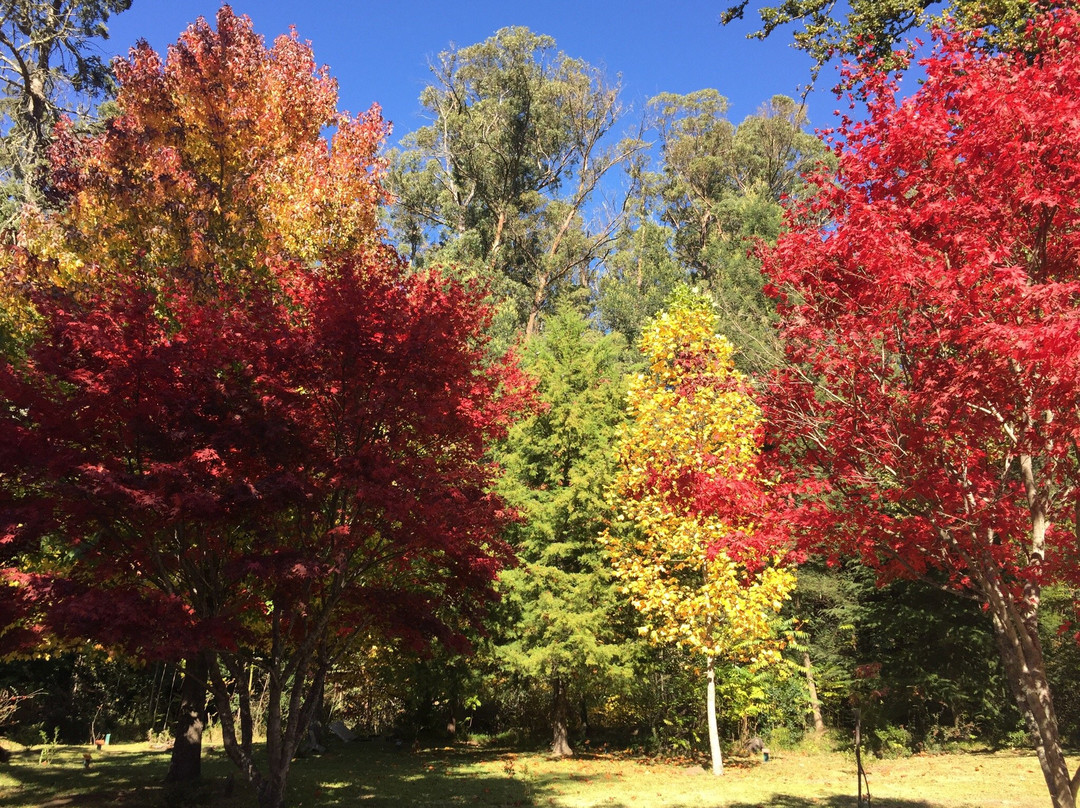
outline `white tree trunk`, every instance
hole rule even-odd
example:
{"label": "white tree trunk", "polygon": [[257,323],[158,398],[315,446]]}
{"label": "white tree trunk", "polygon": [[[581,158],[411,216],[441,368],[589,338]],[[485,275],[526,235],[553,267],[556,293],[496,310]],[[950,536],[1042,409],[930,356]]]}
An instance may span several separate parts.
{"label": "white tree trunk", "polygon": [[711,655],[707,657],[707,706],[709,737],[712,762],[712,773],[717,776],[723,775],[723,763],[718,731],[716,708],[715,667],[714,659]]}

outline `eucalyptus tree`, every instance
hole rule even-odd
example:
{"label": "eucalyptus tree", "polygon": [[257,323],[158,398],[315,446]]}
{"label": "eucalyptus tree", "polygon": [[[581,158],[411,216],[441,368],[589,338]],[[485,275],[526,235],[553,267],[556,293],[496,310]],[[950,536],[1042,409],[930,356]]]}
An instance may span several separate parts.
{"label": "eucalyptus tree", "polygon": [[[650,118],[647,131],[656,137],[656,164],[643,159],[632,163],[632,177],[638,190],[635,225],[620,241],[620,253],[608,263],[609,271],[599,285],[599,310],[608,326],[635,329],[660,310],[664,299],[679,282],[687,281],[709,292],[717,304],[719,327],[738,347],[737,361],[744,370],[761,370],[778,360],[772,329],[774,307],[764,294],[759,262],[751,253],[760,240],[773,241],[780,233],[784,199],[807,192],[801,174],[827,157],[826,146],[808,131],[804,107],[788,97],[776,96],[737,126],[727,119],[728,101],[713,88],[684,95],[664,93],[649,101]],[[631,327],[629,301],[637,291],[640,295],[634,323]],[[655,246],[666,239],[670,257],[664,257]],[[672,271],[672,259],[680,271]]]}
{"label": "eucalyptus tree", "polygon": [[594,266],[608,254],[621,219],[621,204],[604,207],[602,185],[609,176],[643,145],[637,138],[618,139],[614,131],[623,114],[619,82],[608,80],[600,69],[558,51],[554,40],[521,27],[504,28],[482,43],[443,51],[431,67],[432,82],[419,97],[431,123],[405,136],[402,150],[394,155],[390,184],[397,200],[391,215],[391,229],[401,248],[416,264],[448,260],[486,277],[529,335],[537,333],[542,316],[562,288],[587,284]]}
{"label": "eucalyptus tree", "polygon": [[597,317],[604,327],[622,334],[629,344],[636,344],[649,320],[662,310],[673,291],[687,280],[688,272],[674,257],[671,247],[673,236],[672,229],[645,216],[639,216],[631,219],[619,234],[615,250],[605,263],[603,273],[598,280],[595,299]]}

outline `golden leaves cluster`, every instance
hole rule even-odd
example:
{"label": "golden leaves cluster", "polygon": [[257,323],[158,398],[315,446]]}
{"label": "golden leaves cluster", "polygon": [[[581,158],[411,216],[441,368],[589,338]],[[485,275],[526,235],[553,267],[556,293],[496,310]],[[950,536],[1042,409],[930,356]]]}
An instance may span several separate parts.
{"label": "golden leaves cluster", "polygon": [[632,381],[628,395],[629,420],[620,442],[620,467],[611,490],[618,522],[603,538],[624,592],[647,621],[640,631],[654,642],[684,644],[708,656],[763,665],[778,658],[781,644],[774,631],[775,617],[794,587],[794,575],[777,556],[756,559],[752,566],[738,559],[742,553],[732,552],[733,540],[751,536],[757,527],[749,499],[744,513],[713,509],[679,486],[707,491],[710,482],[741,482],[757,472],[760,413],[746,379],[733,367],[731,342],[715,332],[715,316],[706,302],[689,300],[658,316],[644,332],[641,344],[649,369]]}

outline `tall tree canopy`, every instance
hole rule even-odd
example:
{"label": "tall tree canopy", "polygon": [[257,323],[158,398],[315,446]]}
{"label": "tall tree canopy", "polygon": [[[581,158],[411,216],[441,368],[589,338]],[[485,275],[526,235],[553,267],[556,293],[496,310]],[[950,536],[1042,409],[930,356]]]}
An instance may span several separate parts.
{"label": "tall tree canopy", "polygon": [[640,199],[638,209],[626,222],[617,237],[612,254],[605,260],[603,270],[596,284],[595,304],[598,319],[604,327],[623,335],[629,344],[636,344],[651,319],[662,310],[673,290],[688,280],[688,272],[671,253],[672,232],[669,228],[654,221]]}
{"label": "tall tree canopy", "polygon": [[[891,59],[895,46],[903,47],[923,29],[948,21],[961,30],[978,32],[980,46],[990,50],[1007,49],[1021,45],[1029,49],[1036,44],[1029,35],[1028,27],[1038,10],[1064,5],[1054,0],[869,0],[855,0],[840,7],[846,14],[837,13],[837,4],[813,0],[785,0],[782,4],[757,8],[762,27],[749,36],[763,40],[781,27],[802,25],[793,35],[794,44],[813,58],[812,78],[816,78],[822,67],[836,55],[857,55],[869,48],[878,58]],[[720,22],[727,24],[744,16],[749,0],[741,0],[723,11]]]}
{"label": "tall tree canopy", "polygon": [[39,202],[47,151],[52,139],[52,129],[64,114],[76,112],[75,104],[78,98],[94,100],[108,89],[110,76],[109,68],[91,48],[93,39],[107,37],[106,24],[111,16],[130,8],[131,0],[4,0],[0,5],[0,114],[4,120],[4,134],[0,141],[0,175],[3,179],[4,204],[0,208],[0,227],[7,229],[16,221],[18,205],[24,202]]}
{"label": "tall tree canopy", "polygon": [[655,133],[658,149],[655,167],[645,154],[635,157],[629,168],[635,190],[626,225],[598,283],[598,308],[606,323],[635,340],[647,320],[662,310],[662,303],[680,282],[690,281],[707,290],[717,305],[720,329],[740,348],[736,358],[741,368],[758,372],[778,363],[780,352],[774,340],[775,306],[764,294],[759,261],[752,251],[758,240],[775,240],[780,231],[784,199],[805,193],[803,174],[828,158],[828,151],[819,139],[806,131],[805,109],[788,97],[776,96],[736,126],[727,119],[728,101],[715,90],[707,89],[684,95],[666,93],[649,100],[648,132]]}
{"label": "tall tree canopy", "polygon": [[[674,254],[693,272],[696,280],[708,281],[723,270],[725,262],[745,249],[754,236],[775,238],[779,229],[780,210],[777,203],[800,188],[802,173],[817,166],[826,149],[815,136],[804,131],[807,124],[805,110],[789,97],[776,96],[737,127],[726,119],[728,100],[711,88],[686,95],[662,94],[649,101],[662,157],[661,173],[649,185],[658,198],[658,217],[675,230]],[[767,210],[755,214],[754,204]]]}
{"label": "tall tree canopy", "polygon": [[1080,17],[1072,10],[1039,19],[1040,58],[986,54],[962,37],[944,36],[924,66],[927,79],[910,99],[900,101],[886,76],[870,71],[859,76],[869,93],[869,118],[841,127],[839,176],[814,199],[798,207],[776,249],[766,252],[766,268],[781,298],[782,334],[792,367],[776,380],[770,422],[790,468],[808,473],[803,509],[796,516],[808,539],[837,554],[858,556],[888,577],[939,574],[954,591],[979,599],[993,619],[1006,675],[1030,727],[1055,808],[1075,808],[1080,772],[1070,777],[1061,748],[1038,628],[1042,587],[1056,581],[1080,585],[1080,461],[1076,441],[1080,387],[1080,246],[1076,237],[1080,216]]}
{"label": "tall tree canopy", "polygon": [[611,485],[619,523],[604,538],[624,592],[647,620],[642,632],[655,643],[682,643],[706,658],[708,715],[714,774],[724,772],[716,722],[715,664],[763,664],[780,659],[773,619],[794,586],[794,574],[783,564],[786,553],[780,536],[761,525],[768,498],[758,471],[761,434],[758,410],[745,377],[733,368],[731,342],[715,332],[715,314],[708,300],[684,291],[644,332],[641,347],[649,368],[631,383],[628,398],[628,424],[619,445],[619,469]]}
{"label": "tall tree canopy", "polygon": [[663,161],[659,174],[648,183],[656,201],[656,216],[673,231],[673,254],[688,271],[693,281],[707,286],[717,305],[720,329],[741,349],[740,363],[757,372],[776,363],[779,352],[774,339],[775,310],[764,294],[759,260],[751,254],[758,239],[774,240],[779,235],[783,200],[803,191],[803,173],[815,168],[827,155],[820,139],[804,130],[807,124],[805,109],[786,96],[776,96],[737,126],[726,120],[727,101],[714,90],[704,90],[686,95],[664,94],[650,100]]}
{"label": "tall tree canopy", "polygon": [[390,179],[397,198],[394,226],[399,242],[408,244],[414,259],[428,251],[427,257],[473,263],[481,272],[494,273],[513,320],[533,335],[559,288],[576,279],[587,278],[593,264],[605,254],[618,222],[616,215],[590,225],[602,178],[641,145],[636,141],[609,142],[621,112],[618,83],[610,83],[599,69],[557,51],[554,40],[520,27],[502,29],[482,43],[442,53],[432,68],[435,82],[421,94],[421,102],[434,121],[408,136]]}

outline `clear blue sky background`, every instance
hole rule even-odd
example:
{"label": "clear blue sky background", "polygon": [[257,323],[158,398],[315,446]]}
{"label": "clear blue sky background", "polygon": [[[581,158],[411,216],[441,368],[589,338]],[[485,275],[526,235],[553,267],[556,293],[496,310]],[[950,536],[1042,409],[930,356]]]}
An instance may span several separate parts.
{"label": "clear blue sky background", "polygon": [[[301,38],[311,41],[317,61],[328,65],[340,84],[340,107],[356,113],[377,101],[396,128],[392,140],[424,124],[417,96],[429,80],[428,64],[452,42],[462,47],[484,40],[500,28],[517,24],[554,37],[560,50],[604,69],[611,76],[622,73],[625,103],[632,108],[626,129],[649,98],[660,92],[685,93],[712,86],[731,101],[729,118],[737,124],[775,93],[796,97],[810,79],[810,60],[790,46],[790,33],[779,32],[766,41],[746,40],[752,21],[721,28],[718,17],[731,0],[625,0],[616,3],[597,0],[547,0],[538,3],[509,0],[461,0],[452,3],[429,0],[310,0],[236,0],[233,10],[251,17],[258,32],[271,40],[295,25]],[[106,54],[123,54],[141,37],[162,53],[199,14],[213,20],[220,3],[211,0],[134,0],[131,9],[111,19]],[[835,83],[836,75],[826,68],[807,105],[813,127],[832,127],[836,98],[827,90]]]}

